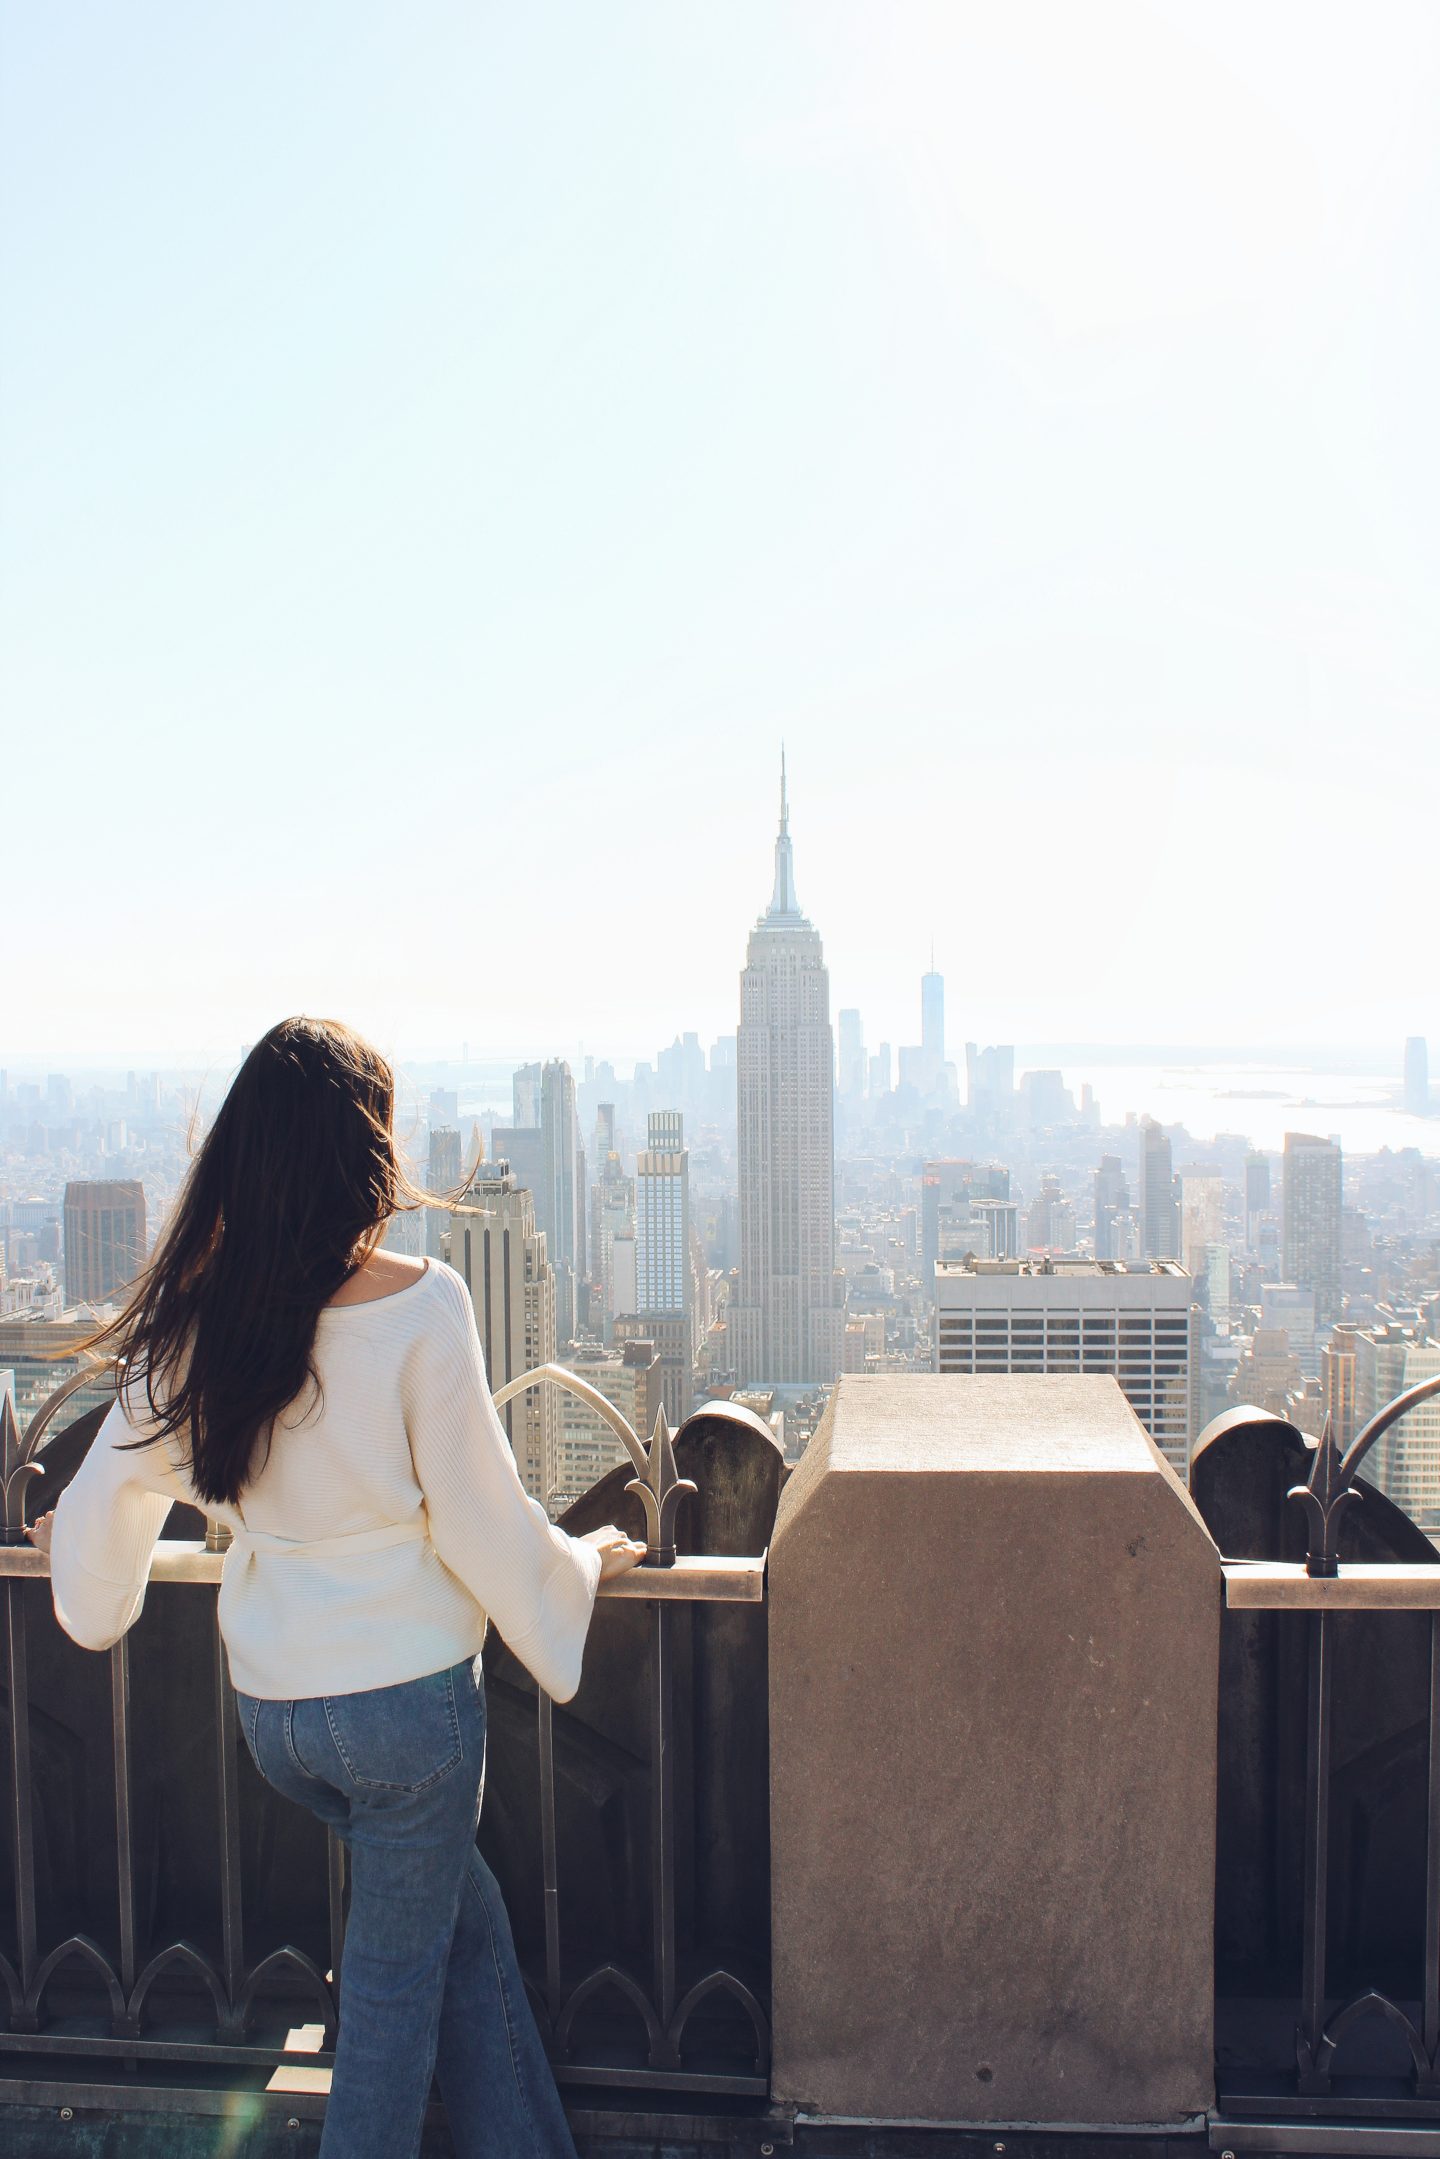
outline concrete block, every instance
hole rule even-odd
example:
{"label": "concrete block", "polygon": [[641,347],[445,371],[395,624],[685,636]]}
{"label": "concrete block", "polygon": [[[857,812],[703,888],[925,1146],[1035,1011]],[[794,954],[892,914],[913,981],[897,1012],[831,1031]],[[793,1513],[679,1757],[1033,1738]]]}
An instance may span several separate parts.
{"label": "concrete block", "polygon": [[1213,1905],[1220,1557],[1196,1510],[1109,1377],[844,1377],[821,1428],[782,1495],[769,1566],[774,2096],[828,2114],[894,2122],[1175,2123],[1213,2103]]}

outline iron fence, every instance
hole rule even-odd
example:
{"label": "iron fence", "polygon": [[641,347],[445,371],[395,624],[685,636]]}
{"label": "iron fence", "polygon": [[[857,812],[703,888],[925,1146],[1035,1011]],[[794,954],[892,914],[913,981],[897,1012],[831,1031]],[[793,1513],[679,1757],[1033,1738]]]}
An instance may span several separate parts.
{"label": "iron fence", "polygon": [[[86,1373],[51,1397],[21,1436],[8,1398],[0,1398],[0,1577],[5,1615],[5,1798],[13,1935],[0,1949],[0,2055],[280,2068],[300,2061],[322,2070],[332,2059],[346,1912],[345,1848],[333,1833],[309,1857],[325,1870],[308,1948],[287,1937],[258,1947],[252,1857],[274,1826],[245,1821],[246,1809],[281,1807],[251,1775],[215,1613],[224,1539],[161,1542],[152,1561],[151,1582],[185,1599],[177,1618],[193,1648],[197,1626],[205,1635],[206,1720],[213,1728],[210,1793],[198,1810],[214,1825],[212,1926],[166,1935],[150,1864],[142,1893],[135,1813],[134,1642],[128,1636],[108,1651],[108,1741],[114,1869],[106,1918],[47,1937],[37,1892],[37,1854],[53,1826],[35,1775],[33,1666],[38,1648],[65,1655],[48,1597],[48,1560],[25,1541],[26,1505],[65,1399],[94,1376]],[[677,1944],[674,1625],[687,1606],[764,1604],[764,1557],[676,1557],[675,1514],[694,1485],[680,1476],[663,1410],[647,1448],[610,1403],[578,1376],[547,1366],[499,1391],[498,1402],[542,1382],[566,1387],[587,1401],[625,1444],[649,1532],[646,1563],[601,1587],[602,1598],[646,1607],[650,1968],[641,1971],[619,1945],[577,1974],[566,1955],[556,1788],[555,1706],[542,1690],[536,1699],[544,1969],[526,1976],[537,2018],[562,2082],[761,2095],[768,2085],[769,2027],[763,1981],[720,1963],[682,1979]],[[586,2011],[603,1998],[623,2006],[640,2041],[586,2038]],[[717,2053],[695,2038],[702,2012],[724,2001],[729,2037]],[[735,2056],[735,2018],[746,2030],[743,2061]]]}
{"label": "iron fence", "polygon": [[[1247,1743],[1274,1746],[1270,1850],[1258,1855],[1258,1871],[1281,1916],[1276,1935],[1298,1947],[1298,1998],[1289,2002],[1291,2066],[1283,2077],[1249,2079],[1244,2103],[1269,2115],[1328,2121],[1440,2122],[1440,1565],[1399,1509],[1359,1481],[1359,1468],[1384,1431],[1440,1389],[1434,1378],[1404,1393],[1372,1419],[1342,1455],[1328,1424],[1311,1450],[1308,1477],[1284,1494],[1304,1511],[1307,1533],[1304,1559],[1226,1561],[1226,1612],[1270,1615],[1266,1639],[1247,1635],[1245,1686],[1262,1660],[1269,1673],[1263,1716],[1245,1727]],[[1402,1548],[1410,1559],[1340,1560],[1337,1526],[1366,1515],[1374,1552]],[[1335,1849],[1338,1780],[1344,1776],[1347,1802]],[[1344,1747],[1337,1748],[1337,1719],[1343,1716]],[[1221,1691],[1222,1736],[1230,1705]]]}

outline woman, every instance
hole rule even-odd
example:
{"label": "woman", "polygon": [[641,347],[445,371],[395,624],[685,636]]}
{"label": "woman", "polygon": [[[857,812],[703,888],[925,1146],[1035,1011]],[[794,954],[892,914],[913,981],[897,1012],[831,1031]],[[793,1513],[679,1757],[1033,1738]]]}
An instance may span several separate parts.
{"label": "woman", "polygon": [[49,1557],[59,1621],[82,1646],[109,1648],[139,1616],[153,1549],[174,1501],[199,1505],[231,1530],[218,1611],[246,1739],[263,1777],[339,1831],[351,1854],[351,1905],[340,1979],[341,2018],[322,2159],[413,2159],[436,2071],[461,2159],[573,2159],[573,2144],[527,2003],[499,1890],[474,1845],[483,1777],[485,1718],[479,1658],[489,1616],[541,1686],[562,1703],[574,1694],[597,1584],[637,1563],[645,1550],[612,1527],[572,1540],[525,1494],[489,1391],[467,1288],[451,1269],[378,1249],[389,1216],[420,1199],[400,1170],[393,1138],[394,1076],[375,1050],[338,1023],[295,1018],[276,1026],[248,1055],[201,1149],[156,1257],[114,1329],[126,1373],[121,1395],[59,1506],[30,1532]]}

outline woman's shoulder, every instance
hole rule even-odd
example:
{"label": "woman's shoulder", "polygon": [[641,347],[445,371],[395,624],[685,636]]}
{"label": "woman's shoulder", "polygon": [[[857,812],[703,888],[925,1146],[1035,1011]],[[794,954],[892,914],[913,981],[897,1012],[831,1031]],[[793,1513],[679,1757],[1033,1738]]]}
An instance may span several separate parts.
{"label": "woman's shoulder", "polygon": [[378,1253],[345,1285],[343,1291],[322,1308],[321,1319],[348,1323],[367,1317],[387,1326],[429,1317],[446,1308],[469,1312],[469,1292],[461,1275],[433,1256],[422,1261],[404,1254]]}
{"label": "woman's shoulder", "polygon": [[472,1311],[470,1292],[463,1276],[447,1263],[432,1257],[428,1260],[424,1279],[432,1284],[435,1301],[446,1305],[468,1320]]}
{"label": "woman's shoulder", "polygon": [[458,1323],[467,1329],[472,1324],[472,1308],[469,1290],[462,1275],[446,1263],[430,1256],[421,1269],[411,1265],[406,1281],[368,1307],[414,1323],[417,1332],[438,1326],[449,1329]]}

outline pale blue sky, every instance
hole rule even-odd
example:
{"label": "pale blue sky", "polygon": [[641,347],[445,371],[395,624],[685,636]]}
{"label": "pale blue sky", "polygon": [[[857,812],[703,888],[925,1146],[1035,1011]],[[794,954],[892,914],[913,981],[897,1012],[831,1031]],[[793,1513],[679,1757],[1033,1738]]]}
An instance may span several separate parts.
{"label": "pale blue sky", "polygon": [[932,928],[956,1039],[1386,1042],[1440,1026],[1433,970],[1435,725],[1440,712],[1439,12],[1425,0],[1321,5],[679,3],[102,5],[9,3],[0,58],[1,841],[8,906],[0,1039],[23,1051],[222,1056],[288,1008],[339,1011],[404,1053],[552,1048],[645,1055],[681,1027],[732,1027],[747,927],[768,892],[778,741],[789,742],[800,897],[825,935],[834,1005],[860,1004],[872,1038],[909,1039]]}

